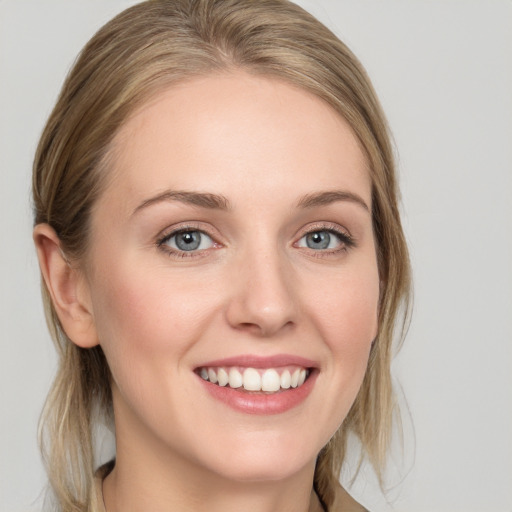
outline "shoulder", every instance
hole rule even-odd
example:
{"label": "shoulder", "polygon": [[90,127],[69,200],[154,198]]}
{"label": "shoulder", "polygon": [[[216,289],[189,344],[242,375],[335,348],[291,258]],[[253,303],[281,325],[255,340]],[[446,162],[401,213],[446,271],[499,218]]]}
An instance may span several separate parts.
{"label": "shoulder", "polygon": [[340,485],[336,490],[335,499],[332,507],[330,507],[328,512],[370,512],[360,504]]}

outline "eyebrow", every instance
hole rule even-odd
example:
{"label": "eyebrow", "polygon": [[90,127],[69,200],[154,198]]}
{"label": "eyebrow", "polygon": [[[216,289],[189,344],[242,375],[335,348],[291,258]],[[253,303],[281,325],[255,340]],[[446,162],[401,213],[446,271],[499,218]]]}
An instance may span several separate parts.
{"label": "eyebrow", "polygon": [[354,203],[360,206],[370,213],[370,208],[360,196],[352,192],[339,190],[333,190],[331,191],[322,191],[304,195],[298,202],[298,207],[303,208],[310,208],[328,205],[340,201],[346,201]]}
{"label": "eyebrow", "polygon": [[[141,210],[153,205],[161,202],[176,201],[191,205],[209,209],[216,209],[224,211],[230,210],[231,206],[229,201],[225,196],[212,193],[168,190],[157,195],[145,200],[134,209],[132,216]],[[298,200],[297,207],[306,209],[311,208],[328,205],[340,201],[347,201],[355,203],[359,205],[369,212],[371,211],[368,206],[360,196],[354,193],[346,191],[335,190],[333,191],[322,191],[304,195]]]}
{"label": "eyebrow", "polygon": [[225,211],[229,210],[231,207],[228,199],[224,196],[218,194],[197,192],[185,191],[177,191],[169,190],[143,201],[140,205],[137,206],[132,214],[133,215],[141,210],[153,205],[161,202],[176,201],[191,205],[209,209],[217,209]]}

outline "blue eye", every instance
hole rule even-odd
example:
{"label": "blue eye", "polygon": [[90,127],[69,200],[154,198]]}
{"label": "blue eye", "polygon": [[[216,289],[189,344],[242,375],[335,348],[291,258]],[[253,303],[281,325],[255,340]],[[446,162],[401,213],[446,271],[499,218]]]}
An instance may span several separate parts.
{"label": "blue eye", "polygon": [[315,250],[321,250],[336,249],[345,244],[348,244],[348,237],[329,230],[318,230],[307,234],[300,239],[298,243],[298,247],[306,247]]}
{"label": "blue eye", "polygon": [[205,233],[198,230],[185,230],[187,231],[182,231],[172,234],[161,242],[161,245],[166,245],[175,250],[188,252],[202,250],[210,248],[213,246],[213,240],[207,235]]}

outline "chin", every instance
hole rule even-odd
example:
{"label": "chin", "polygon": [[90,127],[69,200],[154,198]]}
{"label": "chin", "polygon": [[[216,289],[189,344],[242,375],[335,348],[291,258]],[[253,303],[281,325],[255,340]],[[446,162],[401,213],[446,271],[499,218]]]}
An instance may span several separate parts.
{"label": "chin", "polygon": [[[268,482],[285,480],[303,471],[314,468],[318,452],[311,448],[319,443],[307,442],[303,436],[302,441],[294,440],[295,436],[290,436],[286,434],[267,436],[257,433],[252,440],[245,439],[240,442],[231,441],[231,446],[225,453],[217,454],[212,454],[217,460],[212,462],[210,467],[218,474],[232,481],[243,482]],[[306,446],[309,450],[305,451]]]}
{"label": "chin", "polygon": [[219,473],[225,478],[234,482],[245,483],[259,483],[284,481],[305,470],[312,464],[314,468],[314,458],[313,461],[303,461],[302,464],[291,464],[283,461],[280,465],[272,463],[253,463],[249,462],[242,464],[233,464],[230,468],[223,467]]}

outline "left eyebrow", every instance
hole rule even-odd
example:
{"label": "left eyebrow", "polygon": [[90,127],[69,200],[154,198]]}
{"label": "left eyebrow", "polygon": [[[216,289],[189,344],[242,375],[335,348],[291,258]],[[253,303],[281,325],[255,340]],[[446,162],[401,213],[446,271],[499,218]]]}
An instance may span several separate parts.
{"label": "left eyebrow", "polygon": [[339,190],[334,190],[330,191],[322,191],[305,195],[301,197],[297,204],[298,208],[310,208],[328,205],[340,201],[346,201],[354,203],[360,206],[370,213],[370,209],[364,200],[359,195],[352,192]]}

